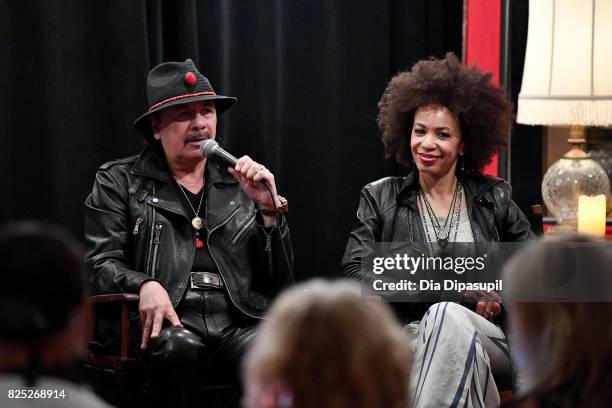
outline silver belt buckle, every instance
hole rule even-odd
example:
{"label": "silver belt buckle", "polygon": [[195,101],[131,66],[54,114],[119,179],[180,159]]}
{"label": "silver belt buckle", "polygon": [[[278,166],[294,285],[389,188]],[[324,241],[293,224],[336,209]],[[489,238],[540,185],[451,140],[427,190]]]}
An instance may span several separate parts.
{"label": "silver belt buckle", "polygon": [[219,275],[214,273],[208,272],[191,272],[190,280],[191,288],[196,290],[201,289],[217,288],[218,289],[223,288],[223,283]]}

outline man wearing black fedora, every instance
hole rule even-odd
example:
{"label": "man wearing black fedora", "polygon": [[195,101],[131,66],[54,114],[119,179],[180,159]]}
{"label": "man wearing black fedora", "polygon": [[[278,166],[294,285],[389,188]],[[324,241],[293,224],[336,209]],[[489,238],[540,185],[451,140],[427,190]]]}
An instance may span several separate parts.
{"label": "man wearing black fedora", "polygon": [[146,141],[146,148],[138,155],[106,163],[98,169],[92,191],[85,203],[85,232],[91,288],[95,294],[126,292],[139,293],[140,347],[158,402],[186,405],[193,401],[203,404],[199,390],[225,374],[236,378],[239,361],[255,332],[255,326],[276,293],[292,282],[293,257],[288,226],[285,217],[288,202],[276,193],[274,176],[270,171],[247,156],[241,157],[234,168],[227,168],[203,157],[199,145],[216,136],[217,115],[233,106],[237,98],[217,95],[209,82],[189,59],[183,62],[167,62],[154,67],[147,77],[149,109],[134,122],[135,128],[141,131]]}

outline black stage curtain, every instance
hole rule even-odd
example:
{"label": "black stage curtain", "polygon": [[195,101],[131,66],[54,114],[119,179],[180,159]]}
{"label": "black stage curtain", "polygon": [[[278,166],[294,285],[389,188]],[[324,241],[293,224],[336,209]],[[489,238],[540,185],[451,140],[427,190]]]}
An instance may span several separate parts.
{"label": "black stage curtain", "polygon": [[0,100],[2,145],[0,149],[1,182],[0,221],[24,218],[40,219],[59,223],[82,235],[83,202],[91,188],[95,170],[102,162],[138,153],[142,147],[141,137],[131,128],[131,122],[147,108],[145,82],[148,69],[163,61],[192,58],[203,74],[209,78],[218,93],[239,97],[238,105],[219,118],[219,136],[234,155],[247,154],[269,167],[277,177],[279,191],[290,200],[290,223],[296,256],[296,277],[336,274],[357,206],[359,189],[367,182],[403,171],[383,158],[383,148],[375,122],[378,101],[390,76],[421,59],[451,51],[461,55],[462,0],[431,0],[391,1],[351,0],[224,0],[138,1],[26,0],[2,2],[0,15],[2,96]]}
{"label": "black stage curtain", "polygon": [[[541,190],[541,184],[544,172],[542,164],[544,155],[543,128],[539,126],[520,125],[515,123],[512,135],[511,146],[511,183],[513,187],[513,197],[525,214],[530,215],[531,211],[530,206],[534,204],[544,205]],[[509,64],[508,82],[508,93],[515,105],[515,114],[521,85],[527,37],[529,0],[505,0],[509,5],[509,51],[507,56]]]}

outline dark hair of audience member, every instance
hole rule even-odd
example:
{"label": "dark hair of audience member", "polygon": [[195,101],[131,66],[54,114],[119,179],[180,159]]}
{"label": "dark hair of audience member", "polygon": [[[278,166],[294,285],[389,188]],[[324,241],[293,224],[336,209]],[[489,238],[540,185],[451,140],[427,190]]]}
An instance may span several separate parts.
{"label": "dark hair of audience member", "polygon": [[[86,275],[80,246],[70,234],[58,227],[32,222],[21,222],[4,225],[0,232],[0,258],[2,262],[2,283],[0,287],[0,344],[24,347],[30,350],[29,365],[27,369],[30,382],[34,381],[40,360],[40,349],[50,337],[63,332],[70,324],[76,310],[84,304],[86,293]],[[1,371],[11,367],[0,367]]]}

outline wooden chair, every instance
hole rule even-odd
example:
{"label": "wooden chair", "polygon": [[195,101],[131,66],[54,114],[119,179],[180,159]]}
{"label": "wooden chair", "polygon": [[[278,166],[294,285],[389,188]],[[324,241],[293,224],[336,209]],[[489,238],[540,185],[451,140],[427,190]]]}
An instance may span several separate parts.
{"label": "wooden chair", "polygon": [[531,230],[538,236],[543,235],[544,231],[543,222],[543,210],[540,204],[530,205],[531,213],[528,217],[528,219],[531,225]]}
{"label": "wooden chair", "polygon": [[129,355],[129,331],[130,327],[129,314],[129,309],[131,304],[136,304],[139,300],[139,295],[128,293],[118,293],[114,294],[90,296],[90,302],[93,307],[93,313],[92,317],[94,322],[96,321],[96,306],[101,304],[116,303],[120,304],[120,350],[118,355],[100,355],[89,351],[86,358],[87,362],[96,367],[104,367],[110,370],[121,371],[131,364],[137,363],[137,359]]}
{"label": "wooden chair", "polygon": [[95,317],[104,309],[112,315],[116,315],[117,319],[120,323],[119,341],[118,345],[108,345],[108,347],[102,347],[93,340],[90,346],[85,361],[85,370],[90,381],[97,393],[110,403],[118,407],[133,407],[142,405],[145,383],[144,370],[135,355],[134,351],[130,349],[130,309],[136,307],[140,297],[136,294],[124,293],[90,296],[90,302],[92,306],[92,320],[96,324],[100,321]]}
{"label": "wooden chair", "polygon": [[[92,305],[93,322],[100,322],[96,317],[104,308],[107,315],[115,315],[120,324],[118,344],[109,344],[104,347],[94,341],[90,345],[90,349],[86,356],[85,368],[89,379],[96,393],[112,404],[118,407],[136,407],[145,406],[146,402],[145,394],[147,386],[144,368],[136,356],[134,340],[129,337],[135,331],[133,326],[135,322],[130,317],[130,310],[136,310],[139,299],[138,294],[124,293],[111,294],[91,296],[89,301]],[[236,384],[216,384],[202,387],[202,401],[206,401],[206,406],[215,407],[239,407],[239,401],[240,387]]]}

